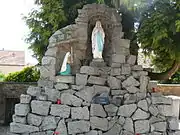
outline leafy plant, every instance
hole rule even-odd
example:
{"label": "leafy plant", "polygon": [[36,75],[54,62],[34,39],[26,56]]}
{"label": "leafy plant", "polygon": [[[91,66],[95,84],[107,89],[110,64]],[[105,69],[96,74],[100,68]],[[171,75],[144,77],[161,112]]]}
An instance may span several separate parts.
{"label": "leafy plant", "polygon": [[18,72],[10,73],[5,77],[4,81],[9,82],[37,82],[40,76],[40,74],[39,70],[35,67],[27,67],[23,69],[24,70]]}
{"label": "leafy plant", "polygon": [[0,81],[3,81],[5,77],[5,75],[4,74],[0,72]]}
{"label": "leafy plant", "polygon": [[148,10],[146,10],[141,19],[140,27],[139,27],[137,36],[139,41],[141,44],[141,48],[143,49],[145,54],[150,55],[154,54],[153,56],[153,64],[161,71],[165,71],[159,74],[153,73],[150,74],[151,78],[157,80],[166,80],[168,79],[177,72],[180,66],[180,32],[179,28],[180,26],[179,22],[180,18],[180,10],[178,1],[174,0],[160,0],[155,2],[152,6],[150,6]]}
{"label": "leafy plant", "polygon": [[160,81],[160,83],[167,84],[180,84],[180,71],[176,72],[169,80],[164,81]]}

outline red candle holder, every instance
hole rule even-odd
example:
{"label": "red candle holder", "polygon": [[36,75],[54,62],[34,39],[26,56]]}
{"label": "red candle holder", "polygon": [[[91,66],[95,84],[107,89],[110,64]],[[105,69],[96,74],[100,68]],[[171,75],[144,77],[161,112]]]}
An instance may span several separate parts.
{"label": "red candle holder", "polygon": [[152,90],[152,92],[156,92],[156,88],[153,87]]}
{"label": "red candle holder", "polygon": [[57,99],[57,104],[61,104],[61,100],[59,99]]}
{"label": "red candle holder", "polygon": [[56,132],[58,131],[54,132],[54,135],[59,135],[60,133],[61,132]]}

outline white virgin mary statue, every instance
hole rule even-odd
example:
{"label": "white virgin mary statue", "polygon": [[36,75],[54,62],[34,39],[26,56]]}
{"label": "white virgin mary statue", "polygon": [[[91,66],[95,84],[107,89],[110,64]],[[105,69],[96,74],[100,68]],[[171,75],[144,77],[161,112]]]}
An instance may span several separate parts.
{"label": "white virgin mary statue", "polygon": [[71,73],[70,60],[69,61],[71,54],[70,56],[70,52],[67,52],[65,56],[62,64],[61,71],[58,73],[61,75],[70,75]]}
{"label": "white virgin mary statue", "polygon": [[104,44],[105,34],[100,21],[97,21],[92,33],[92,38],[91,36],[92,44],[92,48],[93,58],[96,59],[103,59],[102,57],[103,47],[104,49]]}

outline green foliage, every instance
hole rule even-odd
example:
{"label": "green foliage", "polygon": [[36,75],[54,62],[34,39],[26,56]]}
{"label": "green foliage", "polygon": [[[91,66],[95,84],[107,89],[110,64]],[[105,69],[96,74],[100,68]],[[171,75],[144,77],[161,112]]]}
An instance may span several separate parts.
{"label": "green foliage", "polygon": [[113,0],[113,4],[119,11],[122,15],[122,23],[124,35],[124,38],[131,40],[130,45],[130,53],[137,56],[138,55],[138,51],[139,47],[137,41],[136,30],[137,32],[137,26],[134,25],[137,24],[138,24],[140,19],[141,14],[148,6],[148,1],[146,0],[133,0],[135,1],[129,0]]}
{"label": "green foliage", "polygon": [[170,67],[174,61],[176,61],[180,62],[180,30],[179,32],[180,24],[179,22],[180,18],[180,10],[178,1],[176,2],[173,0],[159,0],[161,1],[157,1],[143,14],[140,26],[137,34],[139,42],[141,43],[141,47],[142,47],[145,53],[150,55],[153,53],[154,55],[153,60],[153,64],[155,64],[161,71],[166,70]]}
{"label": "green foliage", "polygon": [[172,76],[170,80],[171,80],[171,84],[172,83],[180,84],[180,71],[177,72],[177,73]]}
{"label": "green foliage", "polygon": [[104,0],[98,0],[98,4],[104,4],[105,3]]}
{"label": "green foliage", "polygon": [[4,80],[5,76],[4,74],[0,72],[0,82]]}
{"label": "green foliage", "polygon": [[11,82],[37,82],[40,76],[40,72],[35,68],[37,67],[27,67],[25,68],[21,71],[8,74],[5,78],[4,81]]}
{"label": "green foliage", "polygon": [[176,72],[169,80],[165,81],[160,81],[160,83],[167,84],[180,84],[180,71]]}

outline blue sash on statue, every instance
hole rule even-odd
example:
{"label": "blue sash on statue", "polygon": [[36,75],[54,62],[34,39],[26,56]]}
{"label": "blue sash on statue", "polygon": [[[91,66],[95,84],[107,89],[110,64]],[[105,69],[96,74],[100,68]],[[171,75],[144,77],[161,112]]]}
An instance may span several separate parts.
{"label": "blue sash on statue", "polygon": [[67,64],[66,67],[66,71],[63,72],[59,72],[58,75],[71,75],[71,68],[69,64]]}
{"label": "blue sash on statue", "polygon": [[98,30],[97,34],[97,38],[96,36],[97,39],[98,49],[98,51],[102,52],[103,50],[103,38],[100,32]]}

